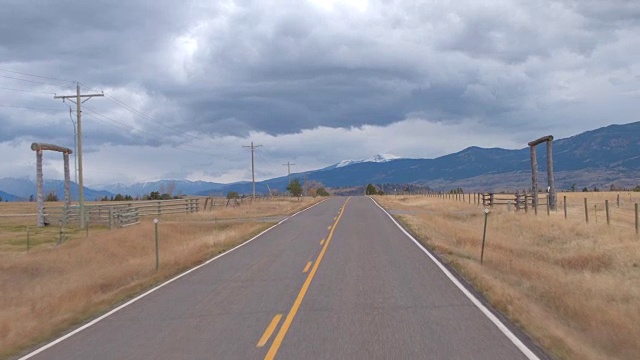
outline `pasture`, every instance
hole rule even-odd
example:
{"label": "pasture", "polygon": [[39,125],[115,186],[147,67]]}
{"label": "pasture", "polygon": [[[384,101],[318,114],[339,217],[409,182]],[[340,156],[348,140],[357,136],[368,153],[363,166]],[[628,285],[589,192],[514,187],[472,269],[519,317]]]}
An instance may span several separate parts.
{"label": "pasture", "polygon": [[[640,306],[640,237],[636,235],[634,227],[634,203],[640,200],[637,193],[620,193],[620,208],[617,207],[617,193],[559,193],[558,212],[552,211],[547,215],[546,208],[539,210],[537,217],[533,212],[515,211],[504,206],[495,206],[489,213],[483,266],[479,262],[483,235],[484,215],[483,206],[463,201],[423,196],[376,196],[376,201],[389,210],[423,243],[434,251],[447,263],[453,267],[497,308],[519,326],[523,328],[539,343],[557,357],[567,359],[600,359],[604,358],[635,359],[640,353]],[[604,213],[604,200],[609,200],[611,224],[607,225]],[[588,210],[591,216],[589,223],[585,222],[584,197],[588,197]],[[567,195],[568,218],[564,218],[564,195]]]}
{"label": "pasture", "polygon": [[[257,201],[253,204],[246,203],[236,207],[216,207],[211,211],[201,211],[197,213],[163,215],[159,217],[159,271],[155,269],[155,237],[153,217],[143,217],[140,224],[109,231],[105,226],[89,228],[89,232],[75,228],[65,229],[65,240],[58,245],[60,227],[35,228],[35,203],[0,203],[0,320],[0,358],[16,354],[57,335],[70,327],[76,326],[149,288],[154,285],[202,262],[239,244],[272,225],[277,220],[311,205],[321,199],[304,198],[300,201],[288,197]],[[30,249],[27,253],[27,232],[30,238]],[[23,216],[6,215],[28,214]]]}

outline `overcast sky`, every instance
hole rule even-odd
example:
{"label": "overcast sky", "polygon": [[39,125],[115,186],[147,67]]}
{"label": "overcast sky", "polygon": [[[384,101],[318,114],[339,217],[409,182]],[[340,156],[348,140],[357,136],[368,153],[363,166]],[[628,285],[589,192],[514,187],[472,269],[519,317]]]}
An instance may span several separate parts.
{"label": "overcast sky", "polygon": [[[178,179],[228,182],[251,179],[250,153],[243,145],[264,145],[256,150],[256,178],[263,179],[286,175],[286,161],[293,162],[292,172],[316,169],[347,159],[367,158],[382,152],[409,158],[433,158],[472,146],[522,148],[529,141],[549,133],[560,138],[615,123],[640,121],[640,1],[363,1],[150,1],[38,1],[2,0],[0,13],[0,177],[35,177],[35,154],[29,147],[32,142],[45,142],[74,148],[74,129],[69,112],[71,103],[53,99],[53,95],[75,95],[75,81],[81,83],[83,93],[104,92],[105,97],[92,98],[83,105],[84,185]],[[63,178],[61,154],[45,154],[45,178]]]}

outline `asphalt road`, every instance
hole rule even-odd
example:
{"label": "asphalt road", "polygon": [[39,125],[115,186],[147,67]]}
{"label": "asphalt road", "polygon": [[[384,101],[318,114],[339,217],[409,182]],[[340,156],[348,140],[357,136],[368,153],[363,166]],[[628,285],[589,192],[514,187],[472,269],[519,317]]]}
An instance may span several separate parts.
{"label": "asphalt road", "polygon": [[389,217],[369,197],[331,198],[289,219],[248,243],[145,296],[65,339],[24,357],[36,359],[389,359],[525,359],[528,348],[521,349],[464,294],[429,256],[399,229]]}

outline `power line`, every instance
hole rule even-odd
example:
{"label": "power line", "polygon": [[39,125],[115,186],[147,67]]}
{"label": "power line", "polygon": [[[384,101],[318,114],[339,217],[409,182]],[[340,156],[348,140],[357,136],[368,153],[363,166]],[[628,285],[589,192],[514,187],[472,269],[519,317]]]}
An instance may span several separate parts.
{"label": "power line", "polygon": [[34,110],[53,111],[67,111],[65,110],[59,109],[41,108],[34,107],[16,106],[12,105],[0,104],[0,106],[5,107],[14,108],[29,109]]}
{"label": "power line", "polygon": [[108,95],[107,94],[106,98],[115,104],[127,110],[136,115],[153,122],[167,129],[191,138],[197,140],[201,140],[201,138],[167,125],[135,109],[118,99],[112,96]]}
{"label": "power line", "polygon": [[38,93],[50,95],[54,95],[54,93],[48,92],[37,91],[22,89],[9,88],[5,87],[0,87],[0,89],[5,90],[18,91],[23,92]]}
{"label": "power line", "polygon": [[[84,109],[94,114],[85,114],[103,123],[114,127],[127,132],[135,131],[139,131],[139,130],[131,126],[110,118],[102,114],[96,112],[87,107],[84,108]],[[107,121],[103,120],[102,118],[109,120]]]}
{"label": "power line", "polygon": [[62,86],[55,84],[31,80],[18,78],[4,75],[0,75],[0,77],[10,79],[28,82],[33,83],[46,85],[62,88]]}
{"label": "power line", "polygon": [[[155,123],[164,128],[173,132],[198,141],[202,140],[202,138],[181,130],[175,127],[170,126],[148,115],[143,112],[136,109],[132,106],[117,98],[113,96],[108,94],[104,94],[105,99],[113,103],[137,116]],[[210,150],[210,148],[202,146],[186,144],[184,145],[193,148],[203,150]],[[92,91],[100,91],[93,89],[86,89]]]}
{"label": "power line", "polygon": [[60,79],[44,76],[20,72],[12,70],[0,69],[0,71],[3,71],[11,73],[17,74],[34,77],[51,80],[64,82],[77,83],[74,81],[70,80]]}
{"label": "power line", "polygon": [[[146,131],[136,128],[113,119],[105,115],[96,112],[89,108],[85,106],[84,109],[94,114],[86,114],[86,115],[99,121],[105,124],[128,133],[142,137],[139,133],[141,133],[149,137],[158,139],[163,140],[163,138],[157,135],[152,134]],[[179,146],[188,146],[198,148],[200,148],[196,146],[187,144],[183,144],[174,146],[174,148],[187,152],[201,155],[204,152],[186,149]],[[109,121],[102,120],[104,119]]]}

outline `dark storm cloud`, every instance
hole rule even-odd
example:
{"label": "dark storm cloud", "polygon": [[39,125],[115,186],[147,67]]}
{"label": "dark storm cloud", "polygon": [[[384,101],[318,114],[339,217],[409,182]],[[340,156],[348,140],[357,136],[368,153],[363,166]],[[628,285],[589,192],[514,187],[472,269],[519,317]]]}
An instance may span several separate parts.
{"label": "dark storm cloud", "polygon": [[[487,126],[522,128],[534,119],[542,126],[555,126],[558,113],[597,96],[583,91],[603,87],[594,80],[614,71],[627,69],[633,79],[637,56],[626,52],[633,43],[628,31],[638,30],[638,3],[630,1],[490,2],[456,2],[452,4],[417,1],[370,2],[360,8],[333,2],[312,3],[295,1],[194,1],[184,4],[166,1],[90,2],[60,1],[7,1],[0,17],[0,67],[82,82],[85,88],[113,93],[155,121],[135,115],[104,99],[91,100],[91,108],[123,124],[87,135],[98,143],[155,145],[159,137],[178,144],[184,136],[175,137],[158,123],[189,133],[206,136],[245,135],[257,131],[273,135],[292,134],[321,126],[347,129],[367,125],[385,126],[418,115],[432,122],[458,123],[473,119]],[[623,72],[612,77],[611,98],[622,87],[634,88]],[[28,133],[23,127],[3,130],[2,140]],[[11,112],[0,111],[1,121],[14,117]],[[563,113],[566,122],[578,121],[567,112]],[[631,121],[631,112],[620,115]]]}
{"label": "dark storm cloud", "polygon": [[127,78],[134,82],[139,74],[131,72],[141,70],[143,64],[139,60],[155,54],[173,34],[189,26],[189,7],[157,2],[139,1],[118,2],[104,1],[9,1],[3,3],[3,14],[0,24],[0,49],[2,49],[2,62],[20,67],[32,64],[31,71],[40,70],[46,74],[88,82],[99,82],[104,86]]}

